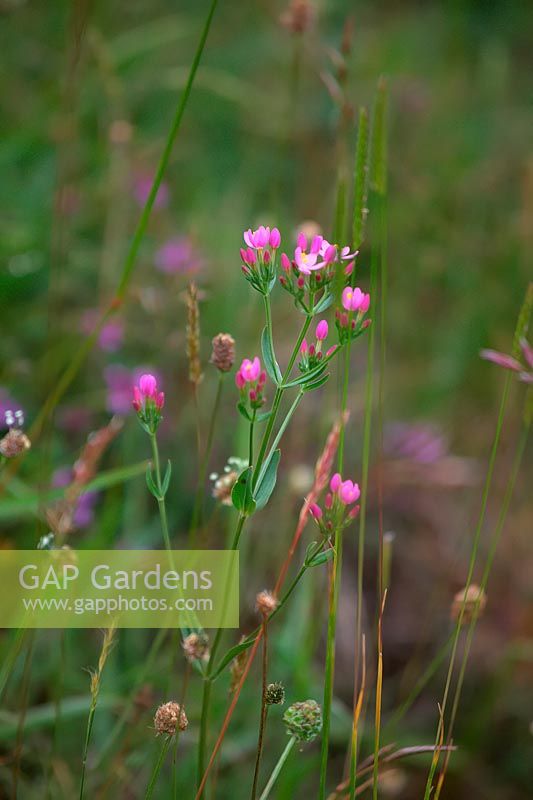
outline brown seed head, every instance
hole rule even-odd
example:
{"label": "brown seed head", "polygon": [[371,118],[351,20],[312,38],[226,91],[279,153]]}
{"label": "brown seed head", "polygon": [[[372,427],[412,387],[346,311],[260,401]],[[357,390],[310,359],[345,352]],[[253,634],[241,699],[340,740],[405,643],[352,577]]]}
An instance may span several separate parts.
{"label": "brown seed head", "polygon": [[209,641],[207,635],[195,633],[192,633],[183,639],[182,645],[185,656],[190,663],[197,660],[207,660],[209,656]]}
{"label": "brown seed head", "polygon": [[232,471],[221,476],[217,477],[213,486],[212,495],[214,499],[215,499],[223,505],[232,506],[231,493],[236,481],[238,477],[238,473],[236,471]]}
{"label": "brown seed head", "polygon": [[169,701],[158,708],[154,717],[154,724],[157,735],[166,735],[171,736],[175,734],[177,729],[183,731],[187,729],[188,725],[188,720],[184,711],[179,704],[173,701]]}
{"label": "brown seed head", "polygon": [[8,432],[0,441],[0,454],[6,458],[13,458],[22,454],[32,447],[29,438],[20,430],[12,427]]}
{"label": "brown seed head", "polygon": [[267,617],[271,615],[273,611],[277,608],[278,602],[275,596],[270,592],[266,590],[262,590],[256,597],[256,609],[263,617]]}
{"label": "brown seed head", "polygon": [[280,19],[281,25],[294,34],[301,34],[311,28],[315,20],[316,14],[316,9],[314,3],[309,0],[291,0],[287,8],[281,15]]}
{"label": "brown seed head", "polygon": [[235,361],[235,340],[230,334],[224,333],[220,333],[212,339],[212,350],[211,363],[221,372],[229,372],[232,368]]}
{"label": "brown seed head", "polygon": [[477,615],[481,615],[487,603],[487,597],[484,591],[476,584],[472,583],[468,588],[465,595],[465,588],[461,589],[454,597],[451,609],[451,616],[453,620],[457,621],[460,615],[462,606],[464,601],[465,607],[462,620],[463,625],[471,622],[476,611],[476,606],[478,606]]}

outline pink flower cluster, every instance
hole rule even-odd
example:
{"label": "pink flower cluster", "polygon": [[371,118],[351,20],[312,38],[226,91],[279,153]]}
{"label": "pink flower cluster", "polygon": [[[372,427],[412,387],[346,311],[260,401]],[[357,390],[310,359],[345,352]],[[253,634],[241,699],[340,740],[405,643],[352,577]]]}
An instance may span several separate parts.
{"label": "pink flower cluster", "polygon": [[243,273],[252,286],[263,294],[267,294],[271,290],[276,273],[275,258],[281,243],[281,234],[277,228],[261,226],[256,230],[248,229],[243,236],[247,248],[241,248],[240,252],[242,263],[242,269]]}
{"label": "pink flower cluster", "polygon": [[329,532],[337,526],[345,526],[359,514],[359,506],[355,505],[360,496],[360,489],[358,484],[349,479],[343,480],[340,473],[335,473],[330,481],[329,490],[325,497],[324,510],[316,503],[311,504],[309,508],[311,514],[323,530]]}
{"label": "pink flower cluster", "polygon": [[[350,248],[347,246],[340,248],[336,245],[329,243],[325,238],[320,235],[315,235],[309,243],[305,234],[301,232],[297,238],[297,246],[294,252],[294,263],[299,271],[308,276],[312,271],[316,271],[337,261],[343,261],[355,259],[357,251],[350,253]],[[353,260],[346,272],[347,275],[351,274],[354,265]],[[289,261],[287,256],[284,253],[285,257],[285,265]]]}
{"label": "pink flower cluster", "polygon": [[309,238],[301,231],[297,238],[297,244],[292,259],[285,253],[281,253],[280,262],[283,273],[279,279],[281,286],[294,297],[295,302],[304,312],[308,312],[306,292],[315,297],[317,292],[327,287],[341,271],[346,279],[353,273],[357,251],[351,252],[348,246],[341,247],[326,240],[323,236],[318,234]]}
{"label": "pink flower cluster", "polygon": [[347,286],[342,293],[342,306],[348,311],[358,311],[364,314],[367,312],[370,304],[370,295],[363,293],[359,287],[354,288]]}
{"label": "pink flower cluster", "polygon": [[165,398],[164,393],[159,391],[156,378],[151,374],[142,374],[139,380],[139,384],[133,387],[133,399],[132,404],[141,422],[145,424],[151,432],[155,432],[161,419],[161,411],[164,405]]}
{"label": "pink flower cluster", "polygon": [[255,356],[252,360],[248,359],[244,359],[236,374],[235,379],[236,384],[240,391],[242,396],[247,395],[251,408],[254,409],[260,408],[264,403],[263,391],[266,381],[266,372],[262,370],[261,363],[259,357]]}
{"label": "pink flower cluster", "polygon": [[351,338],[356,338],[365,329],[369,326],[371,321],[363,319],[370,306],[370,295],[361,291],[359,287],[353,288],[349,286],[343,290],[341,298],[342,306],[344,310],[337,309],[335,313],[335,318],[341,344],[345,343]]}

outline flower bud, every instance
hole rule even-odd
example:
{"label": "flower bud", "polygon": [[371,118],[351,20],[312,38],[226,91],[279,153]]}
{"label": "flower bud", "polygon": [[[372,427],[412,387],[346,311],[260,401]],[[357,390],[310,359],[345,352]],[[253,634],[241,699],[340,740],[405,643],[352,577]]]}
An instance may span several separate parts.
{"label": "flower bud", "polygon": [[227,372],[232,369],[235,359],[235,340],[230,334],[224,333],[220,333],[212,339],[212,348],[211,363],[221,372]]}

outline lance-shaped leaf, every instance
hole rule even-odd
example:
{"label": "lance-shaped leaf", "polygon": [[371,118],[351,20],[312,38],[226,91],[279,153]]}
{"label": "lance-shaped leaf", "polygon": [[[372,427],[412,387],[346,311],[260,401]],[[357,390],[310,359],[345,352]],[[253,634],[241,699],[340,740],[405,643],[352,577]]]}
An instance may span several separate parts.
{"label": "lance-shaped leaf", "polygon": [[253,513],[256,505],[252,493],[252,479],[253,469],[250,465],[242,471],[234,485],[231,496],[234,507],[242,514],[247,516]]}
{"label": "lance-shaped leaf", "polygon": [[262,333],[261,340],[261,344],[262,354],[267,373],[275,384],[278,385],[281,383],[282,377],[280,369],[275,357],[273,349],[272,342],[269,332],[268,326],[265,326]]}
{"label": "lance-shaped leaf", "polygon": [[277,478],[277,471],[281,455],[281,451],[278,449],[273,452],[260,476],[260,479],[254,493],[254,498],[257,510],[263,508],[267,503],[275,487]]}

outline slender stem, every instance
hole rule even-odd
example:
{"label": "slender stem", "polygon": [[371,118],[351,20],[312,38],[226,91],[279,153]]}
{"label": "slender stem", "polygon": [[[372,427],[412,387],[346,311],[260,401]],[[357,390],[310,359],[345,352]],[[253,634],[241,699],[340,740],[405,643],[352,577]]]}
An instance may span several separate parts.
{"label": "slender stem", "polygon": [[321,762],[319,792],[319,800],[324,800],[326,795],[327,769],[329,750],[329,741],[335,662],[335,642],[340,580],[339,564],[342,563],[342,531],[339,526],[335,531],[334,548],[335,550],[331,573],[329,599],[329,608],[326,653],[326,667],[324,685],[322,742],[321,747]]}
{"label": "slender stem", "polygon": [[166,508],[165,499],[163,495],[159,453],[156,433],[151,433],[150,436],[153,457],[154,469],[156,477],[156,486],[160,495],[157,499],[160,517],[163,536],[166,549],[170,553],[172,548],[171,547]]}
{"label": "slender stem", "polygon": [[[360,505],[360,518],[357,558],[357,590],[355,675],[358,679],[360,663],[360,650],[362,638],[363,579],[364,573],[364,563],[369,469],[371,450],[371,437],[373,402],[374,380],[375,324],[371,324],[369,331],[365,385],[365,411],[363,429],[362,468],[362,483]],[[376,249],[373,245],[371,257],[371,277],[370,286],[371,308],[375,307],[378,265]],[[355,777],[357,773],[357,751],[352,751],[351,758],[350,774]],[[355,790],[355,785],[353,782],[350,788],[352,796]]]}
{"label": "slender stem", "polygon": [[254,435],[254,430],[256,417],[256,413],[255,408],[252,415],[252,419],[250,423],[249,434],[249,456],[248,463],[250,467],[253,463]]}
{"label": "slender stem", "polygon": [[189,538],[190,549],[194,549],[195,540],[198,527],[201,522],[203,514],[203,508],[205,493],[205,480],[211,455],[215,431],[219,413],[225,374],[220,371],[217,386],[210,422],[205,450],[199,469],[198,481],[191,523],[191,528]]}
{"label": "slender stem", "polygon": [[148,786],[146,791],[144,800],[149,800],[152,798],[154,789],[163,763],[173,737],[168,735],[165,739],[157,760],[154,766]]}
{"label": "slender stem", "polygon": [[[219,648],[223,632],[223,628],[218,628],[210,652],[209,660],[204,679],[199,739],[198,744],[197,781],[198,787],[201,787],[204,774],[206,752],[208,737],[208,728],[212,686],[212,682],[211,678],[215,662],[215,658]],[[244,515],[239,515],[231,549],[237,551],[240,539],[247,517]]]}
{"label": "slender stem", "polygon": [[[265,456],[269,441],[276,419],[283,394],[285,390],[279,386],[275,394],[270,415],[262,439],[252,482],[252,486],[255,488]],[[287,367],[282,379],[282,384],[289,377],[299,352],[302,343],[308,330],[312,320],[312,315],[307,315],[297,340]]]}
{"label": "slender stem", "polygon": [[251,796],[251,800],[256,799],[261,758],[263,749],[264,737],[268,707],[266,703],[267,681],[268,658],[267,635],[267,622],[265,617],[262,626],[262,641],[263,647],[262,670],[262,686],[261,699],[260,722],[258,738],[256,758]]}
{"label": "slender stem", "polygon": [[95,697],[92,698],[87,724],[82,760],[82,769],[80,783],[79,800],[83,800],[85,782],[86,772],[86,767],[88,755],[88,751],[92,732],[96,707],[97,702]]}
{"label": "slender stem", "polygon": [[[472,579],[490,491],[496,458],[500,440],[510,388],[511,376],[507,374],[502,395],[494,437],[483,491],[480,511],[474,537],[465,588],[464,599],[458,617],[453,637],[453,642],[442,701],[440,707],[440,715],[437,730],[436,745],[438,745],[443,733],[443,721],[450,689],[460,633],[466,605],[465,601]],[[433,779],[438,763],[438,757],[432,763],[425,788],[424,800],[430,800]]]}
{"label": "slender stem", "polygon": [[273,454],[281,440],[282,437],[292,417],[303,397],[305,392],[300,390],[287,413],[269,450],[268,454],[263,463],[263,466],[256,482],[258,486],[264,477],[267,468]]}
{"label": "slender stem", "polygon": [[267,800],[274,785],[296,741],[296,737],[291,737],[272,772],[268,782],[259,799],[260,800]]}
{"label": "slender stem", "polygon": [[[495,555],[503,530],[515,487],[529,433],[529,423],[525,423],[517,447],[511,472],[507,485],[499,516],[491,542],[480,586],[480,590],[469,627],[454,697],[447,735],[448,742],[450,744],[459,704],[467,665],[479,612],[480,599],[485,591]],[[434,800],[438,800],[442,787],[443,781],[439,781]]]}

